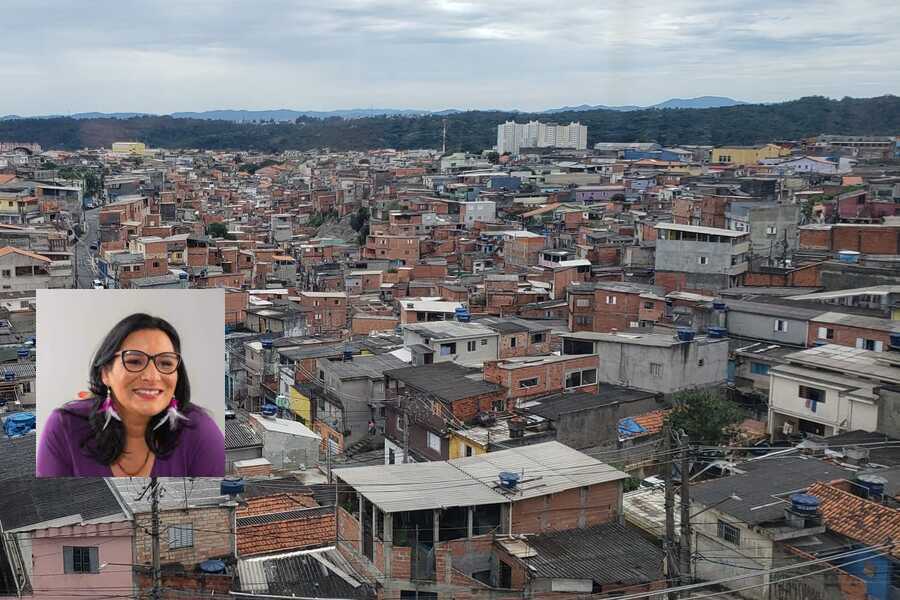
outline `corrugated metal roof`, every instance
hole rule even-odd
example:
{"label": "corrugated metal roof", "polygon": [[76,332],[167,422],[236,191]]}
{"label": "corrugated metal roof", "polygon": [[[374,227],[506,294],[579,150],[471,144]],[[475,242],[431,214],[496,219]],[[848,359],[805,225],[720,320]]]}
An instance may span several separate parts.
{"label": "corrugated metal roof", "polygon": [[508,501],[506,497],[456,468],[448,462],[426,462],[391,465],[349,468],[336,471],[336,476],[348,484],[383,511],[390,513],[441,508],[498,504]]}
{"label": "corrugated metal roof", "polygon": [[636,530],[615,522],[582,529],[573,529],[527,537],[527,544],[535,552],[535,556],[520,558],[528,567],[533,577],[541,578],[578,579],[591,580],[598,584],[643,584],[665,579],[662,569],[664,557],[663,551],[645,538]]}
{"label": "corrugated metal roof", "polygon": [[373,589],[354,571],[352,567],[334,547],[320,549],[294,552],[276,555],[238,560],[237,571],[241,588],[244,592],[290,596],[300,596],[322,598],[339,598],[364,600],[374,597]]}
{"label": "corrugated metal roof", "polygon": [[517,472],[523,475],[522,481],[517,487],[517,491],[510,496],[513,501],[551,494],[574,488],[628,478],[625,473],[559,442],[553,441],[453,460],[452,465],[485,484],[493,487],[501,471]]}

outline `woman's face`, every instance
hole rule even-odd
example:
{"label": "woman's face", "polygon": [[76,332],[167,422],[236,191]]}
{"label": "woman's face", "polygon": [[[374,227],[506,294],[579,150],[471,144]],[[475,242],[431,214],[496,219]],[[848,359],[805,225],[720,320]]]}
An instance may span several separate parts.
{"label": "woman's face", "polygon": [[[126,369],[119,354],[102,370],[101,377],[105,385],[110,388],[117,405],[117,409],[123,418],[135,418],[148,419],[164,410],[169,404],[174,393],[178,378],[177,370],[169,375],[158,371],[152,359],[141,372],[132,372]],[[176,352],[167,334],[157,329],[148,329],[133,332],[127,336],[117,351],[137,350],[152,356],[165,352]]]}

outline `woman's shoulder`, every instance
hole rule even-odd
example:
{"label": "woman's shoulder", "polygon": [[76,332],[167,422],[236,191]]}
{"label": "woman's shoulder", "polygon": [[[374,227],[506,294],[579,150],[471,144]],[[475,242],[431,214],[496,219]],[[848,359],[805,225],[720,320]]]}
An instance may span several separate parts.
{"label": "woman's shoulder", "polygon": [[58,408],[54,410],[52,414],[59,420],[85,420],[90,417],[93,407],[93,401],[90,399],[80,399],[67,402]]}
{"label": "woman's shoulder", "polygon": [[224,437],[219,425],[213,417],[204,408],[194,405],[192,405],[190,410],[186,414],[190,421],[190,427],[188,430],[193,432],[194,436],[207,438],[211,436]]}

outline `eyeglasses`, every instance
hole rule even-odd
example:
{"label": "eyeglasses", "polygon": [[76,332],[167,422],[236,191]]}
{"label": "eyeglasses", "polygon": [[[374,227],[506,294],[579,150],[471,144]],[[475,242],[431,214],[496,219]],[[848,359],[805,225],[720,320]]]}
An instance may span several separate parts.
{"label": "eyeglasses", "polygon": [[172,352],[164,352],[152,356],[138,350],[125,350],[113,356],[121,356],[122,363],[125,369],[130,372],[140,372],[146,369],[150,362],[152,360],[159,372],[163,374],[170,374],[175,372],[178,368],[181,362],[181,357],[178,353]]}

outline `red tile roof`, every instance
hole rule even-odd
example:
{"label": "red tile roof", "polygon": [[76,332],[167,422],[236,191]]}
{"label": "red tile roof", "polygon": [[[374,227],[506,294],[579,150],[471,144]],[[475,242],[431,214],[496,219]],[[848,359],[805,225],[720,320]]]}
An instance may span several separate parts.
{"label": "red tile roof", "polygon": [[635,422],[643,428],[646,432],[640,435],[650,435],[658,433],[662,430],[663,423],[666,417],[671,411],[669,410],[656,410],[633,417],[632,418]]}
{"label": "red tile roof", "polygon": [[0,257],[3,257],[13,253],[28,257],[37,260],[48,263],[52,261],[48,258],[35,253],[23,250],[13,247],[8,246],[6,247],[0,248]]}
{"label": "red tile roof", "polygon": [[[820,508],[825,525],[833,531],[854,540],[871,545],[882,545],[888,540],[900,541],[900,512],[825,483],[815,483],[808,488],[807,493],[820,499],[821,503]],[[894,549],[894,556],[900,556],[900,549]]]}

